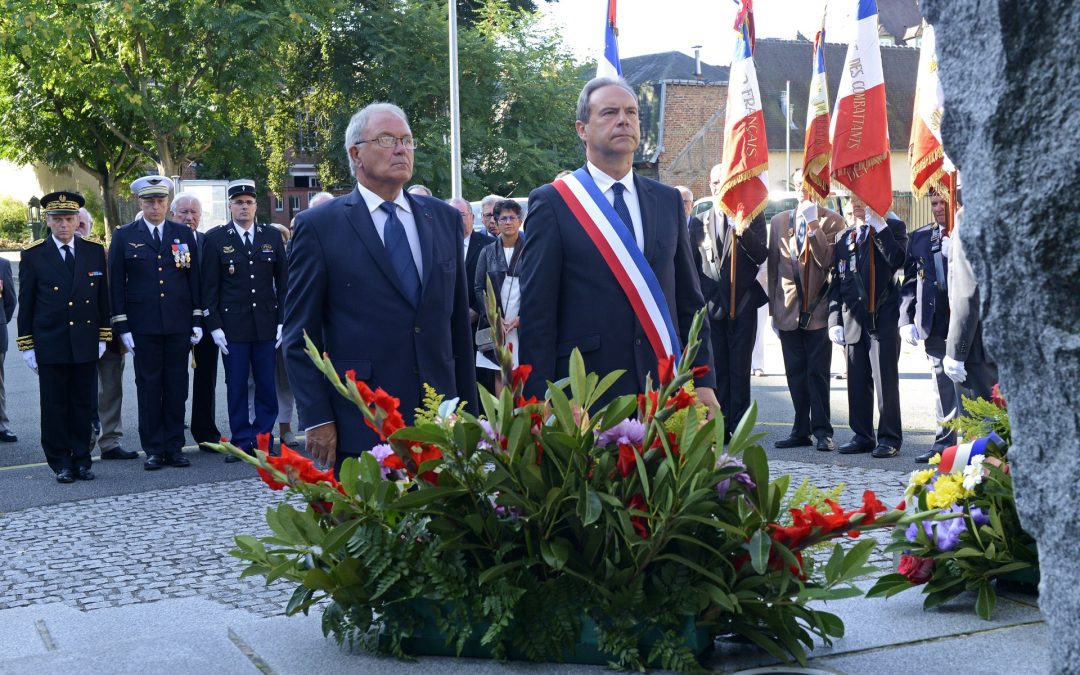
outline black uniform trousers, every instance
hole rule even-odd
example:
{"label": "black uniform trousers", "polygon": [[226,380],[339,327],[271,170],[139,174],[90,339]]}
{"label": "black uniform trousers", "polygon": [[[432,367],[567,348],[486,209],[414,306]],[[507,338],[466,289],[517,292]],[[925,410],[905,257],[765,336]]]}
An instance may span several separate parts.
{"label": "black uniform trousers", "polygon": [[[945,335],[939,335],[936,322],[934,329],[924,342],[925,350],[935,384],[936,424],[934,447],[940,451],[956,443],[956,431],[943,427],[944,423],[955,419],[958,414],[959,400],[957,385],[944,373],[943,360],[946,354]],[[947,334],[947,323],[944,332]]]}
{"label": "black uniform trousers", "polygon": [[49,466],[55,473],[65,469],[91,468],[90,440],[93,391],[97,388],[96,362],[85,363],[39,364],[38,371],[40,396],[41,442]]}
{"label": "black uniform trousers", "polygon": [[218,347],[208,335],[194,346],[193,353],[195,365],[192,376],[192,400],[190,430],[193,438],[197,443],[206,442],[219,442],[221,434],[216,424],[216,389],[218,378]]}
{"label": "black uniform trousers", "polygon": [[899,392],[898,361],[900,353],[900,341],[897,333],[886,337],[872,336],[865,329],[858,343],[846,345],[848,373],[848,400],[850,425],[854,435],[853,441],[860,443],[875,443],[873,404],[876,394],[879,417],[876,438],[876,444],[900,448],[902,443],[902,431]]}
{"label": "black uniform trousers", "polygon": [[831,438],[833,434],[830,407],[830,371],[832,351],[826,328],[812,330],[799,329],[778,331],[781,344],[787,382],[795,413],[791,436],[801,438]]}
{"label": "black uniform trousers", "polygon": [[168,457],[179,455],[184,445],[184,419],[188,387],[187,361],[189,357],[190,337],[188,333],[176,333],[160,335],[133,333],[134,345],[134,366],[137,389],[140,440],[144,451],[148,457],[153,455]]}
{"label": "black uniform trousers", "polygon": [[710,319],[710,334],[713,352],[717,398],[724,416],[725,434],[729,437],[750,406],[750,378],[753,349],[756,337],[758,312],[756,307],[745,307],[733,320],[725,316],[719,319]]}

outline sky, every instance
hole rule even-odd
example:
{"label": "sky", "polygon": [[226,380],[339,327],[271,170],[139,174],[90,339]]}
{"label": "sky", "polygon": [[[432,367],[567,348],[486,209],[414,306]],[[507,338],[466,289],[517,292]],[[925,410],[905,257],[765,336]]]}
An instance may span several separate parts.
{"label": "sky", "polygon": [[[714,65],[729,65],[734,47],[734,18],[737,5],[731,0],[617,0],[617,21],[620,58],[678,50],[692,56],[694,45],[701,45],[702,61]],[[753,3],[757,36],[794,39],[799,31],[811,39],[820,27],[824,7],[829,4],[825,31],[829,42],[845,42],[854,29],[852,16],[859,0],[760,0]],[[557,27],[567,45],[578,59],[595,61],[602,44],[608,0],[560,0],[554,3],[538,2],[546,25]]]}

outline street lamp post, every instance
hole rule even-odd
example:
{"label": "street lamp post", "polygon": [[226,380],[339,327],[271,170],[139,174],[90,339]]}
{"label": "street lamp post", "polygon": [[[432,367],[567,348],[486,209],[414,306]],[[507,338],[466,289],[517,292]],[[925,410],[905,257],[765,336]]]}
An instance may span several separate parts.
{"label": "street lamp post", "polygon": [[42,225],[41,216],[41,206],[40,201],[37,197],[33,197],[28,201],[27,214],[27,225],[30,232],[30,237],[31,241],[41,238],[40,233]]}

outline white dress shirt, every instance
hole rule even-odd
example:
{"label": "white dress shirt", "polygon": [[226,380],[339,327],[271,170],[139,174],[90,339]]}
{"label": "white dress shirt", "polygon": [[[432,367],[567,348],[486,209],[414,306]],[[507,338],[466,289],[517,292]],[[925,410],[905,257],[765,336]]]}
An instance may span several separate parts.
{"label": "white dress shirt", "polygon": [[[415,220],[411,210],[411,206],[403,191],[399,191],[397,197],[392,201],[397,206],[396,215],[403,225],[417,271],[422,279],[423,275],[422,258],[418,232]],[[385,200],[361,184],[357,182],[358,189],[367,206],[379,237],[385,244],[384,231],[387,215],[380,207]]]}
{"label": "white dress shirt", "polygon": [[625,188],[623,196],[632,220],[632,226],[634,237],[639,249],[644,251],[644,235],[639,201],[634,183],[632,170],[620,179],[616,179],[606,174],[590,162],[587,162],[587,168],[601,192],[603,193],[609,204],[613,206],[614,196],[613,185],[617,182],[622,184]]}
{"label": "white dress shirt", "polygon": [[144,222],[148,229],[148,234],[153,240],[154,230],[158,231],[159,238],[163,241],[164,240],[163,229],[164,221],[157,224],[153,224],[148,221],[147,222],[144,217]]}
{"label": "white dress shirt", "polygon": [[65,252],[62,247],[66,245],[69,246],[70,254],[73,260],[74,256],[75,240],[74,236],[68,244],[65,244],[54,236],[51,236],[58,250],[58,253],[62,259],[66,260]]}

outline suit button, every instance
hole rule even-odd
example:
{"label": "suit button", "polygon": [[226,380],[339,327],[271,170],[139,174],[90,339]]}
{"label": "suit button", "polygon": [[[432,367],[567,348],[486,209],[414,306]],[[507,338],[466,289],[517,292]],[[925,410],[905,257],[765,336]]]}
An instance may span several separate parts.
{"label": "suit button", "polygon": [[417,326],[414,326],[414,331],[416,334],[420,334],[421,332],[421,327]]}
{"label": "suit button", "polygon": [[87,320],[86,323],[89,324],[92,322],[89,320]]}
{"label": "suit button", "polygon": [[254,289],[255,288],[251,289],[251,291],[253,294],[257,291]]}
{"label": "suit button", "polygon": [[87,304],[91,303],[89,302],[91,301],[87,299],[85,302]]}
{"label": "suit button", "polygon": [[163,280],[159,280],[159,285],[163,285],[164,283],[164,281]]}
{"label": "suit button", "polygon": [[252,303],[252,307],[256,307],[257,303]]}
{"label": "suit button", "polygon": [[59,291],[59,288],[54,286],[53,290],[55,291]]}
{"label": "suit button", "polygon": [[72,307],[74,303],[71,301],[70,300],[68,304],[70,308],[71,305]]}
{"label": "suit button", "polygon": [[255,278],[255,275],[251,274],[253,275],[250,275],[250,278],[253,279]]}
{"label": "suit button", "polygon": [[73,326],[74,324],[74,322],[73,321],[69,321],[69,326]]}
{"label": "suit button", "polygon": [[165,293],[161,293],[160,296],[161,298],[165,297]]}
{"label": "suit button", "polygon": [[163,268],[162,267],[158,267],[158,271],[161,272],[163,271]]}
{"label": "suit button", "polygon": [[159,255],[157,257],[158,260],[161,260],[163,256]]}
{"label": "suit button", "polygon": [[635,345],[639,346],[643,343],[642,342],[641,338],[636,338],[635,341]]}

